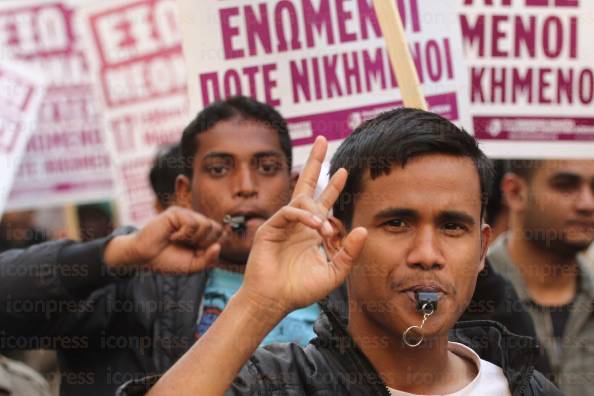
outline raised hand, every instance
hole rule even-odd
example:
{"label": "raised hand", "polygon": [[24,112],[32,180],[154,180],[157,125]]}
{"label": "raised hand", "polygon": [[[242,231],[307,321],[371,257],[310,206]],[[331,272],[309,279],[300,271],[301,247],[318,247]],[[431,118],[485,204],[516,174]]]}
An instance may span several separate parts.
{"label": "raised hand", "polygon": [[279,313],[286,312],[314,303],[328,294],[342,283],[350,271],[354,262],[362,250],[367,234],[364,228],[353,229],[343,240],[341,249],[329,258],[321,247],[324,238],[332,237],[337,231],[328,220],[329,212],[344,186],[347,178],[347,172],[343,169],[336,172],[318,198],[313,197],[327,148],[327,141],[322,137],[317,137],[309,157],[296,185],[291,202],[280,210],[258,229],[248,261],[242,293],[261,303],[278,308]]}
{"label": "raised hand", "polygon": [[190,210],[178,207],[171,207],[147,223],[144,227],[134,234],[116,237],[108,244],[104,253],[104,260],[109,268],[115,269],[138,266],[161,272],[180,273],[186,273],[204,270],[208,266],[216,262],[221,247],[217,242],[221,236],[223,229],[220,224],[204,216]]}

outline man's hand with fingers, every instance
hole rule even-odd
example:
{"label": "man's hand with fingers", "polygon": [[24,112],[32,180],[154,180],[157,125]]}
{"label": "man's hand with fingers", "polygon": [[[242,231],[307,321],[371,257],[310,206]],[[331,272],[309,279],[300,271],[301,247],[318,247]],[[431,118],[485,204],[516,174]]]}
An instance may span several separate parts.
{"label": "man's hand with fingers", "polygon": [[344,239],[341,248],[329,259],[320,248],[324,238],[331,238],[337,231],[328,220],[328,214],[346,182],[347,172],[343,169],[336,172],[318,198],[314,198],[314,194],[327,147],[326,139],[317,138],[309,157],[295,188],[291,202],[280,210],[261,226],[255,237],[254,245],[249,257],[243,286],[240,292],[248,298],[277,309],[280,316],[298,308],[309,305],[323,298],[342,283],[350,271],[365,242],[366,230],[362,228],[353,229]]}
{"label": "man's hand with fingers", "polygon": [[180,273],[186,273],[200,271],[215,263],[219,254],[220,246],[217,242],[221,236],[223,229],[220,224],[204,216],[190,210],[179,207],[171,207],[150,221],[141,229],[135,233],[123,236],[118,236],[108,243],[104,253],[104,260],[108,267],[115,269],[130,267],[142,267],[161,272]]}

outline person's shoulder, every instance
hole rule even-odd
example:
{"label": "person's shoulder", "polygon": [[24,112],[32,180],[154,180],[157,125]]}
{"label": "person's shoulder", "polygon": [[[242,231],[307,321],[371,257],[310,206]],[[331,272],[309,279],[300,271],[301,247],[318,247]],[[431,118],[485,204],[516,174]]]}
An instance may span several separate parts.
{"label": "person's shoulder", "polygon": [[258,348],[240,372],[233,384],[234,394],[248,394],[264,389],[275,389],[291,391],[302,390],[312,386],[317,389],[333,388],[334,382],[328,362],[325,357],[318,349],[315,344],[311,343],[304,347],[294,343],[277,343]]}
{"label": "person's shoulder", "polygon": [[47,383],[42,376],[29,367],[22,363],[0,356],[0,389],[6,388],[11,395],[50,396],[49,388]]}
{"label": "person's shoulder", "polygon": [[576,255],[580,273],[580,286],[585,293],[587,293],[594,301],[594,261],[589,261],[588,257],[583,253]]}

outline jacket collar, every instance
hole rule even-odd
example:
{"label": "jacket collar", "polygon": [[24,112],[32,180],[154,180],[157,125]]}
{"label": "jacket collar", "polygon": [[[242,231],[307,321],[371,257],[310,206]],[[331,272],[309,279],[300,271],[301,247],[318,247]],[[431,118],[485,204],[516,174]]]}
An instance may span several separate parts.
{"label": "jacket collar", "polygon": [[[463,344],[474,350],[481,359],[488,361],[502,368],[510,386],[511,393],[515,394],[527,385],[533,373],[535,364],[539,351],[537,342],[533,338],[514,334],[508,331],[504,326],[497,322],[484,320],[458,322],[450,332],[449,340]],[[323,310],[314,326],[314,330],[318,337],[315,343],[329,348],[343,356],[342,363],[355,369],[360,369],[362,365],[366,370],[365,376],[371,384],[381,384],[381,387],[375,386],[377,394],[387,394],[380,391],[383,387],[387,393],[386,387],[378,373],[370,362],[356,344],[347,330],[347,316],[343,310],[336,311],[336,307],[342,309],[343,305],[336,306],[337,301],[328,298],[322,305]]]}
{"label": "jacket collar", "polygon": [[483,320],[467,321],[458,322],[450,332],[449,339],[463,344],[474,350],[482,360],[488,361],[502,368],[510,386],[511,393],[516,394],[517,390],[521,389],[527,385],[534,371],[534,365],[538,357],[539,349],[536,340],[531,337],[521,336],[510,332],[499,322]]}

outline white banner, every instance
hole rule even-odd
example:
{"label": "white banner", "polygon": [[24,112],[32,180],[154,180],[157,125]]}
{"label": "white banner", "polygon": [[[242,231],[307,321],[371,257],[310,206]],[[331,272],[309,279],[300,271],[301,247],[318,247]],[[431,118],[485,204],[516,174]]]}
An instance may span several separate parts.
{"label": "white banner", "polygon": [[[282,1],[229,0],[225,1],[179,0],[184,49],[188,67],[188,84],[192,109],[199,109],[215,100],[237,94],[248,95],[277,107],[288,120],[293,141],[296,147],[296,164],[303,163],[307,149],[316,135],[325,135],[335,146],[362,121],[401,104],[401,97],[389,63],[388,56],[371,0],[349,1],[314,0]],[[457,10],[447,1],[413,0],[395,0],[400,11],[412,54],[430,110],[443,115],[459,124],[466,125],[470,123],[469,113],[462,110],[468,107],[466,69],[462,61],[462,49]]]}
{"label": "white banner", "polygon": [[114,167],[114,180],[121,221],[126,224],[140,225],[154,215],[153,210],[154,196],[151,191],[148,179],[149,169],[158,146],[179,141],[183,129],[190,120],[186,84],[186,70],[182,53],[177,14],[177,8],[174,0],[121,0],[98,2],[81,9],[77,18],[85,39],[96,90],[104,108],[103,122]]}
{"label": "white banner", "polygon": [[28,139],[36,127],[36,122],[42,97],[44,93],[44,86],[40,71],[21,63],[10,61],[1,61],[0,66],[0,218],[3,212],[6,200],[22,157]]}
{"label": "white banner", "polygon": [[472,129],[488,154],[498,157],[551,158],[594,158],[594,52],[591,47],[594,34],[594,0],[508,0],[504,1],[458,0],[460,8],[460,20],[471,83],[469,94]]}
{"label": "white banner", "polygon": [[99,124],[99,112],[92,92],[87,64],[78,35],[73,26],[73,17],[75,9],[70,2],[41,0],[0,1],[0,50],[5,58],[13,58],[29,62],[42,70],[47,83],[47,89],[38,118],[38,128],[31,137],[27,145],[27,151],[17,177],[18,181],[13,187],[8,204],[9,209],[19,209],[86,201],[93,201],[112,198],[110,161],[105,147],[104,136]]}

